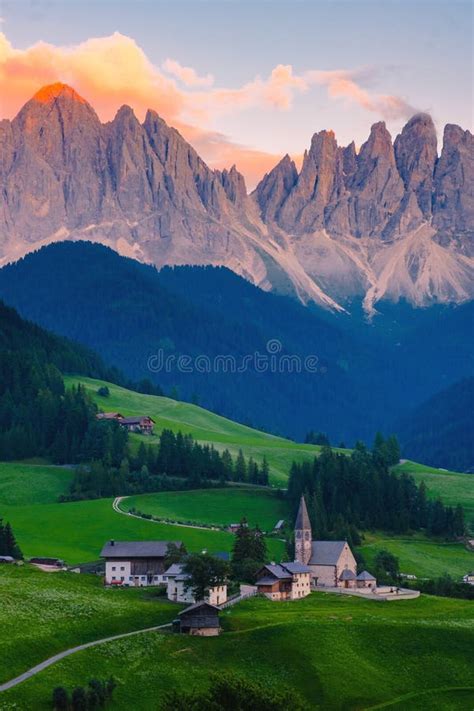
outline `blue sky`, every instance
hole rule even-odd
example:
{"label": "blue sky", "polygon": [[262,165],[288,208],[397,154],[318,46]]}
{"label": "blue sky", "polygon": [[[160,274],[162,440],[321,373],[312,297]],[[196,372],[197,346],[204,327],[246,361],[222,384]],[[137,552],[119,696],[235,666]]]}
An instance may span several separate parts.
{"label": "blue sky", "polygon": [[[392,134],[396,134],[408,115],[388,116],[377,110],[379,95],[396,96],[415,109],[430,111],[441,134],[445,122],[456,123],[473,130],[473,6],[471,2],[414,2],[395,0],[380,2],[297,2],[229,2],[174,1],[166,2],[99,0],[88,2],[72,0],[4,0],[0,5],[3,32],[14,50],[25,50],[41,40],[55,46],[75,46],[94,37],[106,37],[116,32],[133,39],[152,64],[159,68],[168,57],[193,70],[199,75],[213,74],[215,88],[238,89],[260,76],[264,82],[277,65],[290,65],[295,76],[306,76],[309,71],[326,72],[340,70],[356,73],[356,84],[374,99],[375,107],[369,108],[345,97],[330,97],[326,83],[317,81],[304,91],[295,88],[288,106],[282,107],[258,99],[238,108],[213,111],[214,103],[206,104],[207,116],[192,118],[189,107],[180,118],[185,122],[199,124],[202,130],[215,131],[226,136],[231,142],[274,154],[300,154],[308,144],[313,133],[324,128],[333,128],[340,143],[345,144],[354,139],[359,146],[364,141],[373,122],[385,118]],[[160,112],[160,95],[152,94],[150,104]]]}

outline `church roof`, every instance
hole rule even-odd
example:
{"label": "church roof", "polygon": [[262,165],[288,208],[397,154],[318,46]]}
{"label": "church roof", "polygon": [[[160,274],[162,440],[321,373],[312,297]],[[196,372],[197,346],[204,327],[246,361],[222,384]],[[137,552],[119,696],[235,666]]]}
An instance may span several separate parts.
{"label": "church roof", "polygon": [[302,496],[300,502],[295,524],[295,528],[300,530],[307,529],[311,530],[311,526],[304,496]]}
{"label": "church roof", "polygon": [[345,546],[347,545],[346,541],[312,541],[312,553],[308,565],[335,565],[337,564]]}
{"label": "church roof", "polygon": [[357,576],[357,580],[376,580],[376,578],[371,574],[367,571],[363,571]]}
{"label": "church roof", "polygon": [[356,576],[355,574],[352,570],[346,569],[341,573],[339,580],[343,581],[356,580]]}

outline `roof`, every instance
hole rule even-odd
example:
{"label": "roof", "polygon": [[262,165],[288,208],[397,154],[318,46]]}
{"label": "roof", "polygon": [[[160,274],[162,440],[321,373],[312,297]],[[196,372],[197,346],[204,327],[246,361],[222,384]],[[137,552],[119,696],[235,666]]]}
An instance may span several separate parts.
{"label": "roof", "polygon": [[[104,546],[101,552],[101,557],[110,558],[164,558],[167,554],[168,547],[171,543],[167,541],[134,541],[130,542],[112,541],[108,541]],[[183,544],[179,541],[172,542],[179,547]]]}
{"label": "roof", "polygon": [[121,424],[126,424],[124,425],[131,424],[129,425],[136,424],[140,424],[145,420],[150,420],[151,422],[155,422],[151,417],[147,416],[136,416],[132,417],[124,417],[120,419]]}
{"label": "roof", "polygon": [[376,578],[371,574],[367,571],[362,571],[361,573],[357,575],[357,580],[376,580]]}
{"label": "roof", "polygon": [[[256,584],[269,584],[275,582],[275,579],[280,580],[287,580],[295,574],[302,573],[310,573],[310,568],[298,562],[284,562],[280,564],[267,564],[262,569],[263,578],[259,578]],[[265,571],[271,575],[265,575]]]}
{"label": "roof", "polygon": [[220,612],[220,608],[209,603],[205,601],[200,601],[186,608],[178,613],[178,616],[191,612],[193,612],[198,609],[204,607],[208,608],[214,611]]}
{"label": "roof", "polygon": [[15,559],[11,556],[7,555],[2,555],[1,557],[0,555],[0,560],[9,562],[13,562],[14,560]]}
{"label": "roof", "polygon": [[281,519],[280,521],[279,519],[275,525],[274,529],[277,530],[283,527],[284,523],[285,523],[284,519]]}
{"label": "roof", "polygon": [[258,580],[254,583],[258,586],[268,585],[272,585],[276,583],[276,582],[275,578],[267,577],[265,577]]}
{"label": "roof", "polygon": [[295,523],[295,528],[300,530],[307,529],[311,530],[311,526],[308,513],[304,496],[301,496],[300,503]]}
{"label": "roof", "polygon": [[171,577],[176,576],[181,574],[183,569],[183,565],[182,564],[174,563],[165,571],[164,575]]}
{"label": "roof", "polygon": [[347,543],[346,541],[312,541],[312,553],[309,561],[309,565],[336,565]]}
{"label": "roof", "polygon": [[280,565],[293,574],[302,573],[310,573],[311,571],[309,567],[299,562],[284,562]]}
{"label": "roof", "polygon": [[352,570],[348,569],[344,569],[339,578],[342,581],[356,580],[356,576],[354,572]]}

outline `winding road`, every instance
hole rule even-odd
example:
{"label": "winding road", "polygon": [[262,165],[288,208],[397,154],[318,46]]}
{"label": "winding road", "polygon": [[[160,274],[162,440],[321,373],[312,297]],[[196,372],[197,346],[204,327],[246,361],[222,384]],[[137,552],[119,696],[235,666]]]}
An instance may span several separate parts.
{"label": "winding road", "polygon": [[218,531],[223,529],[213,526],[200,526],[196,524],[186,524],[158,518],[149,519],[125,510],[121,509],[120,504],[124,499],[128,498],[128,496],[121,496],[115,498],[112,504],[112,507],[114,511],[123,515],[136,518],[143,521],[148,521],[152,523],[158,523],[177,526],[180,527],[195,529],[210,531],[211,530]]}
{"label": "winding road", "polygon": [[59,661],[75,653],[89,648],[120,639],[148,632],[156,631],[165,628],[170,627],[172,623],[167,623],[161,625],[120,634],[104,638],[79,645],[59,653],[42,662],[15,678],[0,685],[0,692],[5,691],[14,687],[23,682]]}

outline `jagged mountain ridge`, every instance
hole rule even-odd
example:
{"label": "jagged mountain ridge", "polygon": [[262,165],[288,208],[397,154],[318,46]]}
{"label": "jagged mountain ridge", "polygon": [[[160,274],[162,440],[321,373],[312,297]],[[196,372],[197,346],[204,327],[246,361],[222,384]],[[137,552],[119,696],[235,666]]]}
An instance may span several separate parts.
{"label": "jagged mountain ridge", "polygon": [[473,136],[452,124],[446,127],[441,155],[437,155],[436,135],[431,118],[423,114],[413,117],[393,143],[384,123],[375,124],[367,141],[357,154],[354,145],[339,147],[332,131],[315,133],[299,174],[288,155],[264,178],[250,197],[242,175],[236,170],[212,171],[182,137],[150,109],[142,125],[128,106],[121,107],[112,121],[103,125],[92,107],[69,86],[56,83],[37,92],[12,121],[0,121],[0,263],[12,261],[45,244],[63,239],[99,241],[126,255],[158,265],[208,264],[226,266],[263,289],[295,294],[302,302],[312,302],[339,311],[354,297],[364,297],[366,311],[371,312],[378,300],[404,298],[416,305],[470,300],[473,294],[474,171]]}

